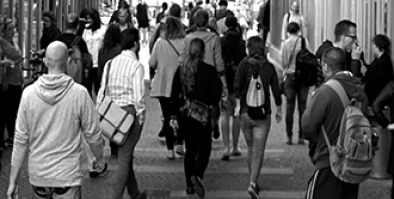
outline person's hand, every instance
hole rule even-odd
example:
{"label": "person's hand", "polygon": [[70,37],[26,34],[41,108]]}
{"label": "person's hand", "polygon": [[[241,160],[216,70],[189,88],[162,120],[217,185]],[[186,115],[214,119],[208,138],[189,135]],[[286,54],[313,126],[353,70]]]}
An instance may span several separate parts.
{"label": "person's hand", "polygon": [[394,130],[394,122],[393,124],[389,124],[387,127],[388,130]]}
{"label": "person's hand", "polygon": [[353,60],[359,60],[361,56],[362,50],[359,46],[354,46],[352,50],[352,51],[351,55]]}
{"label": "person's hand", "polygon": [[171,119],[170,122],[170,126],[175,129],[179,129],[178,121],[174,119]]}
{"label": "person's hand", "polygon": [[240,106],[238,105],[236,105],[234,112],[234,116],[240,116]]}
{"label": "person's hand", "polygon": [[10,183],[10,184],[7,191],[7,199],[14,199],[16,194],[17,195],[18,195],[19,189],[18,190],[18,185],[14,183]]}
{"label": "person's hand", "polygon": [[4,60],[0,62],[0,66],[5,67],[11,67],[12,66],[12,62],[9,60]]}
{"label": "person's hand", "polygon": [[277,112],[276,115],[276,122],[279,123],[282,121],[282,113],[281,112]]}
{"label": "person's hand", "polygon": [[224,87],[222,93],[222,100],[225,102],[227,102],[229,94],[228,88],[226,87]]}
{"label": "person's hand", "polygon": [[142,114],[138,115],[138,121],[140,125],[143,125],[145,119],[144,114],[143,112]]}

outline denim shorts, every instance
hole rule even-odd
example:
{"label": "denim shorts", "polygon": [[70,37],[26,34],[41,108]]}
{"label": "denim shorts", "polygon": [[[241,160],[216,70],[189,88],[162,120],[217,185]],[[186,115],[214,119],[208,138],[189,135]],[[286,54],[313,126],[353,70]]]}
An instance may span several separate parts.
{"label": "denim shorts", "polygon": [[81,186],[69,187],[37,187],[33,186],[33,190],[35,194],[34,198],[39,199],[81,199]]}

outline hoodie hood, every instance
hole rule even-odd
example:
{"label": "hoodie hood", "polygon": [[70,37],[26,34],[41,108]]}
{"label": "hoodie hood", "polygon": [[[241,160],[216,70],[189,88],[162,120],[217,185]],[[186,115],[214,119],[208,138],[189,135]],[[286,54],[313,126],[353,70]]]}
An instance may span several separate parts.
{"label": "hoodie hood", "polygon": [[74,84],[74,80],[70,77],[64,74],[45,74],[39,78],[35,84],[36,85],[35,90],[39,97],[45,102],[52,105],[55,104],[63,99],[70,89]]}
{"label": "hoodie hood", "polygon": [[215,33],[208,30],[204,30],[198,29],[197,31],[193,32],[193,36],[194,35],[199,38],[203,40],[206,45],[212,41],[216,41],[213,39],[216,39],[217,35]]}
{"label": "hoodie hood", "polygon": [[[359,78],[353,77],[353,75],[352,73],[348,71],[343,71],[345,72],[340,72],[332,76],[330,79],[334,79],[340,82],[343,87],[350,98],[354,98],[358,101],[361,102],[365,102],[366,98],[367,99],[365,94],[361,80]],[[369,104],[367,103],[366,103],[367,105]]]}

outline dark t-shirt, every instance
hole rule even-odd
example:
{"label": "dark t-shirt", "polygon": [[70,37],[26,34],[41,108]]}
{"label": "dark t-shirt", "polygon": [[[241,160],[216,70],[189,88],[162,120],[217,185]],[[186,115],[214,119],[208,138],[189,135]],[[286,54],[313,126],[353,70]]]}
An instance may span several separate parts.
{"label": "dark t-shirt", "polygon": [[[71,48],[71,45],[74,40],[76,36],[77,35],[75,35],[71,33],[65,33],[58,37],[57,40],[62,42],[66,44],[68,48]],[[87,45],[85,41],[81,38],[78,45],[81,52],[82,53],[88,53]]]}

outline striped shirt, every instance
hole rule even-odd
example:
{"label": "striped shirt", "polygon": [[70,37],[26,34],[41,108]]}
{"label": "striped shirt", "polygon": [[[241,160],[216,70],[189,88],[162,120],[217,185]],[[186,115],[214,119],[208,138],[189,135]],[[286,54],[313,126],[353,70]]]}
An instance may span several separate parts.
{"label": "striped shirt", "polygon": [[97,101],[97,105],[103,100],[104,96],[104,90],[106,83],[108,64],[111,63],[111,67],[109,73],[108,84],[108,88],[105,94],[110,97],[118,106],[123,106],[134,105],[136,109],[137,116],[143,116],[145,110],[144,87],[144,68],[142,64],[138,61],[135,53],[130,50],[124,50],[120,54],[110,61],[105,64],[101,86],[98,94]]}

